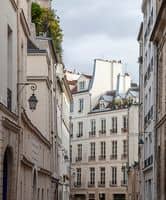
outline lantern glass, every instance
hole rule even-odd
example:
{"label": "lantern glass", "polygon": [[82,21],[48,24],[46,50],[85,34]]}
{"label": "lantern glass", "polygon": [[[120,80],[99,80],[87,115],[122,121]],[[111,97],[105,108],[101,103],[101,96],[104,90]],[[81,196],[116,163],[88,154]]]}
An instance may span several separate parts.
{"label": "lantern glass", "polygon": [[36,110],[36,106],[38,102],[37,98],[36,98],[35,94],[32,94],[29,99],[28,102],[29,102],[29,106],[30,110]]}

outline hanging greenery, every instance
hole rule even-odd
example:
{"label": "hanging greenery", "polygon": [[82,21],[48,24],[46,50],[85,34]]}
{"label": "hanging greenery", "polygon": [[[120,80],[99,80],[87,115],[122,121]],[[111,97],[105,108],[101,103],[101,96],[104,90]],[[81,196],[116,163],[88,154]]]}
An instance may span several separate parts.
{"label": "hanging greenery", "polygon": [[55,48],[57,52],[61,57],[62,51],[62,45],[63,35],[62,31],[60,27],[60,23],[59,18],[60,17],[56,16],[55,11],[47,8],[43,8],[38,4],[33,2],[32,5],[31,13],[32,17],[32,23],[34,23],[36,27],[36,33],[38,36],[42,34],[44,34],[48,37],[52,37],[53,43]]}

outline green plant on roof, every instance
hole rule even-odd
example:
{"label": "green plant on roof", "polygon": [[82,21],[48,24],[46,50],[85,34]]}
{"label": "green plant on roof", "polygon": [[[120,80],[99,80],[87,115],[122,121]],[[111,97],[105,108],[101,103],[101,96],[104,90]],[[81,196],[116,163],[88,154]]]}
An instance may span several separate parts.
{"label": "green plant on roof", "polygon": [[38,4],[33,2],[32,4],[31,13],[32,19],[32,23],[34,23],[36,27],[36,33],[38,36],[42,33],[43,33],[48,37],[52,37],[53,43],[57,53],[61,55],[62,53],[62,45],[63,35],[62,31],[60,27],[60,23],[59,18],[55,13],[55,11],[47,8],[43,8]]}

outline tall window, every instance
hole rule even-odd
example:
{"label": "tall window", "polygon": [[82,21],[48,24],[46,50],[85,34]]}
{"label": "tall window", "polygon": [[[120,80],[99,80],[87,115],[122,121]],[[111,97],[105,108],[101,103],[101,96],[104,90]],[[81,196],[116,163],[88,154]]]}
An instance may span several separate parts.
{"label": "tall window", "polygon": [[95,168],[90,168],[90,184],[93,185],[95,184]]}
{"label": "tall window", "polygon": [[83,122],[78,122],[78,135],[76,136],[80,137],[83,136]]}
{"label": "tall window", "polygon": [[94,158],[95,158],[95,143],[93,142],[94,143],[90,143],[90,149],[91,157]]}
{"label": "tall window", "polygon": [[70,160],[72,163],[72,145],[70,145]]}
{"label": "tall window", "polygon": [[106,133],[106,119],[101,119],[101,133]]}
{"label": "tall window", "polygon": [[78,159],[81,160],[82,160],[82,144],[78,144],[77,148],[78,146]]}
{"label": "tall window", "polygon": [[7,107],[11,112],[12,108],[12,76],[13,72],[12,67],[13,69],[13,34],[12,30],[8,25],[8,35],[7,39],[8,37],[7,43],[8,41],[7,48],[7,64],[8,62],[7,69]]}
{"label": "tall window", "polygon": [[112,131],[115,133],[117,133],[117,117],[112,117]]}
{"label": "tall window", "polygon": [[106,154],[106,142],[101,142],[101,157],[104,158],[105,158]]}
{"label": "tall window", "polygon": [[105,167],[101,167],[100,170],[100,183],[104,185],[105,183]]}
{"label": "tall window", "polygon": [[123,140],[123,153],[126,157],[127,153],[127,140]]}
{"label": "tall window", "polygon": [[117,157],[117,141],[112,141],[112,155]]}
{"label": "tall window", "polygon": [[80,98],[82,99],[79,99],[79,111],[77,112],[82,112],[84,107],[84,99]]}
{"label": "tall window", "polygon": [[77,185],[81,185],[81,168],[77,168],[76,172],[77,170]]}
{"label": "tall window", "polygon": [[126,129],[128,128],[128,116],[123,116],[123,128]]}
{"label": "tall window", "polygon": [[96,122],[93,118],[91,121],[91,134],[94,135],[96,134]]}
{"label": "tall window", "polygon": [[70,128],[71,134],[71,139],[73,136],[73,124],[72,122],[70,127],[71,129]]}
{"label": "tall window", "polygon": [[112,170],[112,174],[111,172],[112,176],[112,182],[111,180],[112,185],[116,185],[117,183],[117,167],[113,167],[111,168]]}
{"label": "tall window", "polygon": [[79,89],[80,91],[85,89],[85,81],[80,81],[79,84]]}
{"label": "tall window", "polygon": [[126,185],[127,183],[127,172],[126,167],[123,166],[122,169],[122,185]]}

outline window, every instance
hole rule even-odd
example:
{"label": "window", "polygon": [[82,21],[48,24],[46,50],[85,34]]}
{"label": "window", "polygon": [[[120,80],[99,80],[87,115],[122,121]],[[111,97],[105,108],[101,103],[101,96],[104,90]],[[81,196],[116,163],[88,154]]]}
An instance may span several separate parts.
{"label": "window", "polygon": [[128,116],[123,116],[123,128],[126,129],[128,128]]}
{"label": "window", "polygon": [[74,103],[72,101],[70,104],[70,111],[71,113],[74,112]]}
{"label": "window", "polygon": [[121,185],[126,185],[127,183],[127,172],[126,167],[123,166],[122,169],[122,181]]}
{"label": "window", "polygon": [[71,139],[73,136],[73,124],[72,122],[70,128],[71,126]]}
{"label": "window", "polygon": [[78,122],[78,135],[76,136],[80,137],[83,136],[83,122]]}
{"label": "window", "polygon": [[12,108],[12,79],[13,69],[12,71],[13,63],[13,34],[12,30],[8,25],[8,36],[7,43],[8,41],[7,46],[7,107],[11,112]]}
{"label": "window", "polygon": [[96,134],[96,122],[93,118],[93,120],[91,120],[91,134],[94,135]]}
{"label": "window", "polygon": [[105,167],[101,167],[103,168],[100,168],[100,183],[104,185],[105,185]]}
{"label": "window", "polygon": [[104,158],[105,158],[106,154],[106,142],[101,142],[101,157]]}
{"label": "window", "polygon": [[79,84],[79,89],[80,91],[85,89],[85,81],[80,81]]}
{"label": "window", "polygon": [[82,112],[84,107],[84,99],[79,99],[79,111],[77,112]]}
{"label": "window", "polygon": [[106,119],[101,119],[101,132],[102,134],[106,133]]}
{"label": "window", "polygon": [[70,145],[70,160],[72,163],[72,145]]}
{"label": "window", "polygon": [[44,200],[44,189],[42,189],[42,198],[40,199]]}
{"label": "window", "polygon": [[123,140],[123,153],[126,157],[127,153],[127,148],[128,150],[127,145],[127,140]]}
{"label": "window", "polygon": [[95,168],[90,168],[90,184],[93,185],[95,184]]}
{"label": "window", "polygon": [[89,194],[89,200],[95,200],[95,194]]}
{"label": "window", "polygon": [[76,173],[77,171],[77,185],[81,185],[81,168],[77,168]]}
{"label": "window", "polygon": [[78,144],[77,148],[78,146],[78,159],[81,160],[82,160],[82,144]]}
{"label": "window", "polygon": [[117,183],[117,167],[112,167],[112,183],[111,181],[112,185],[116,185]]}
{"label": "window", "polygon": [[113,156],[117,156],[117,141],[112,141],[112,154]]}
{"label": "window", "polygon": [[93,142],[94,143],[90,143],[90,153],[92,158],[95,158],[95,143]]}
{"label": "window", "polygon": [[117,133],[117,117],[112,117],[112,131],[115,133]]}

